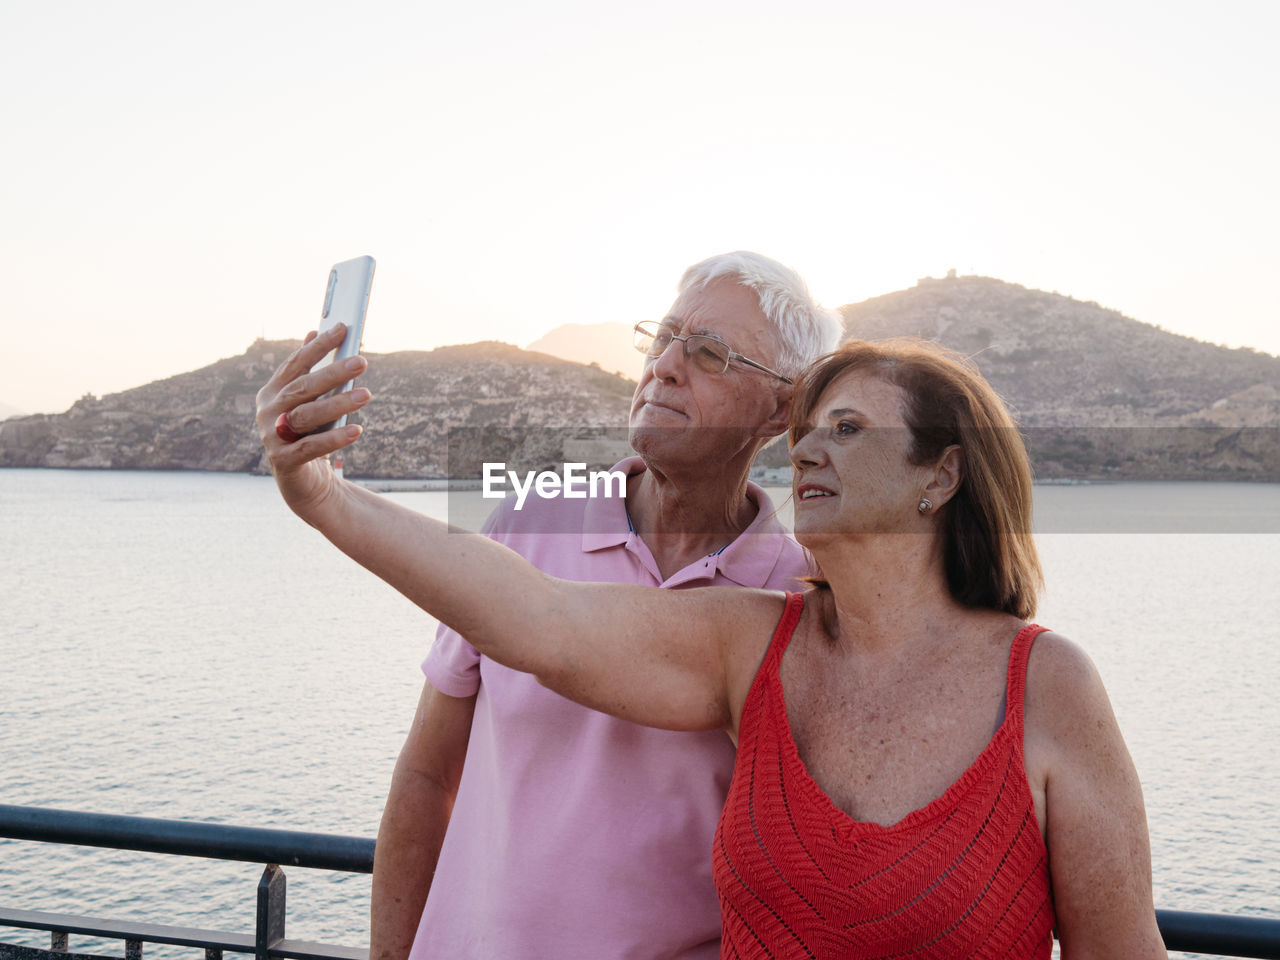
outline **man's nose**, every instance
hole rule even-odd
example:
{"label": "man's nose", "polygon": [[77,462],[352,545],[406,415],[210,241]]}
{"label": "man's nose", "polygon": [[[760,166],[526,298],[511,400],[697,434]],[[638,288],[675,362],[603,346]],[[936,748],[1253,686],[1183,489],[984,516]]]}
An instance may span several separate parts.
{"label": "man's nose", "polygon": [[654,377],[666,381],[682,382],[686,375],[686,367],[685,346],[684,342],[673,337],[669,342],[663,352],[650,361]]}

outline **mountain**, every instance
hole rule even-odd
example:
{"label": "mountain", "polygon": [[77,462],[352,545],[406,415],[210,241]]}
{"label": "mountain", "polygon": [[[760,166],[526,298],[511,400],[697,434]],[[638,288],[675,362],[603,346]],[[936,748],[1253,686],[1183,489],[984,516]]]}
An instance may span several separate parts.
{"label": "mountain", "polygon": [[526,349],[545,353],[578,363],[595,364],[607,371],[617,372],[633,380],[638,380],[643,368],[644,357],[632,345],[632,329],[626,324],[607,322],[595,324],[568,323],[557,327],[529,345]]}
{"label": "mountain", "polygon": [[934,340],[969,357],[1016,412],[1041,477],[1076,476],[1128,478],[1280,480],[1280,358],[1246,348],[1232,349],[1177,335],[1091,303],[990,278],[951,275],[942,279],[924,278],[914,287],[841,307],[847,337],[870,339],[894,336],[918,336]]}
{"label": "mountain", "polygon": [[[487,342],[420,352],[368,354],[369,368],[360,380],[376,398],[353,422],[362,422],[366,429],[360,441],[344,453],[348,475],[383,477],[479,476],[482,460],[506,460],[511,469],[546,469],[566,461],[584,460],[597,466],[619,449],[616,442],[598,441],[605,428],[625,426],[633,384],[621,376],[502,343]],[[221,360],[204,368],[101,398],[84,397],[63,414],[30,416],[0,423],[0,467],[68,467],[266,472],[266,464],[253,420],[256,391],[299,342],[259,340],[242,356]]]}
{"label": "mountain", "polygon": [[[971,358],[1015,411],[1040,478],[1280,480],[1280,358],[1247,349],[1229,349],[1176,335],[1099,306],[989,278],[949,276],[841,308],[848,336],[867,338],[908,335],[932,338]],[[348,475],[370,477],[479,476],[481,461],[507,460],[509,470],[547,469],[567,461],[606,465],[627,449],[608,428],[624,426],[634,382],[603,369],[492,342],[369,356],[370,368],[361,379],[376,398],[359,416],[367,433],[344,456]],[[258,341],[243,355],[101,399],[86,395],[64,414],[26,416],[0,421],[0,466],[265,471],[253,420],[256,391],[298,342]],[[587,344],[596,333],[631,350],[624,324],[558,328],[569,340]],[[786,464],[785,446],[777,445],[760,458],[767,465]]]}
{"label": "mountain", "polygon": [[16,407],[0,402],[0,421],[11,417],[25,415],[25,412]]}

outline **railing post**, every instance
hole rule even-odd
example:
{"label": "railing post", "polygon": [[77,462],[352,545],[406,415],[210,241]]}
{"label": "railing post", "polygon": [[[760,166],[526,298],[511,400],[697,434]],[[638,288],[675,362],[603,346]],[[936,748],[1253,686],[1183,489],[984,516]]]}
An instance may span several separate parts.
{"label": "railing post", "polygon": [[53,930],[51,933],[51,942],[50,951],[55,952],[64,953],[68,952],[68,934],[64,931]]}
{"label": "railing post", "polygon": [[125,944],[125,960],[142,960],[142,941],[135,939],[126,939]]}
{"label": "railing post", "polygon": [[255,933],[255,960],[267,960],[270,947],[285,937],[286,876],[277,864],[267,864],[257,889],[257,907]]}

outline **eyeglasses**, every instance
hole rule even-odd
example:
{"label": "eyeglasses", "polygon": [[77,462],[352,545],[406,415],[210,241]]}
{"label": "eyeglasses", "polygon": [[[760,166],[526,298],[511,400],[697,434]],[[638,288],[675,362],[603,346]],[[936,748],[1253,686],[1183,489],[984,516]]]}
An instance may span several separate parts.
{"label": "eyeglasses", "polygon": [[643,321],[635,325],[633,343],[636,349],[649,358],[661,357],[673,340],[683,342],[684,356],[705,372],[718,375],[727,371],[730,360],[735,360],[760,370],[789,384],[793,384],[793,380],[758,362],[750,359],[734,351],[723,341],[713,336],[694,334],[680,337],[666,324],[656,321]]}

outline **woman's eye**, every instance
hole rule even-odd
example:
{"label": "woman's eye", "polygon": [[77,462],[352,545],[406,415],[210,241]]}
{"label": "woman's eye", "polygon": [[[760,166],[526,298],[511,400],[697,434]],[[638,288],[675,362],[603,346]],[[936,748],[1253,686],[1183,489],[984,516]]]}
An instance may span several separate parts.
{"label": "woman's eye", "polygon": [[834,429],[834,433],[839,437],[844,437],[851,436],[857,433],[859,428],[856,424],[850,421],[844,420],[837,423]]}

